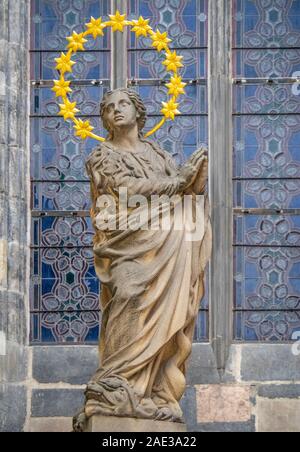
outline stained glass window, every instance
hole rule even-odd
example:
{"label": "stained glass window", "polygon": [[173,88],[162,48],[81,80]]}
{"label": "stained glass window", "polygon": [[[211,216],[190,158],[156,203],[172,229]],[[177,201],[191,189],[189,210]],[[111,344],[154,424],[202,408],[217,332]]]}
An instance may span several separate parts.
{"label": "stained glass window", "polygon": [[[233,119],[234,153],[233,181],[234,209],[234,338],[239,341],[288,341],[300,327],[300,170],[298,146],[300,142],[300,105],[299,86],[294,82],[300,71],[300,5],[298,0],[233,0]],[[92,240],[93,232],[88,212],[90,203],[89,184],[84,168],[85,159],[97,143],[90,139],[84,142],[74,137],[72,126],[57,117],[58,107],[51,90],[52,80],[57,77],[53,61],[66,47],[65,37],[73,31],[80,32],[89,17],[107,16],[111,9],[110,0],[32,0],[31,35],[31,190],[32,196],[31,343],[92,343],[98,340],[100,315],[98,303],[99,283],[93,270]],[[173,41],[172,45],[184,59],[183,78],[188,84],[176,123],[167,123],[154,137],[181,165],[195,149],[208,143],[207,68],[208,22],[208,0],[127,0],[129,18],[141,15],[150,18],[152,27],[168,32]],[[78,52],[72,76],[73,98],[80,105],[82,117],[89,118],[97,133],[103,136],[99,119],[99,99],[110,86],[111,41],[108,32],[103,39],[89,43],[88,52]],[[140,92],[147,105],[149,116],[146,128],[151,129],[160,117],[160,102],[166,98],[166,88],[163,79],[167,79],[159,54],[151,49],[146,38],[135,39],[135,33],[128,33],[128,85]],[[195,341],[208,340],[208,294],[199,312]]]}
{"label": "stained glass window", "polygon": [[[57,79],[54,61],[66,47],[66,37],[74,31],[81,32],[84,24],[91,17],[107,16],[110,11],[110,0],[33,0],[31,19],[31,163],[32,223],[31,236],[31,289],[30,298],[31,320],[31,343],[95,343],[98,339],[100,317],[99,308],[99,282],[94,271],[92,245],[93,230],[89,216],[90,195],[88,178],[85,172],[85,159],[98,142],[90,139],[84,142],[74,136],[73,127],[57,116],[59,108],[51,89],[53,79]],[[72,76],[73,100],[80,105],[81,115],[90,119],[97,133],[102,134],[99,118],[99,101],[104,91],[110,87],[110,37],[107,33],[102,40],[89,41],[87,52],[78,52]]]}
{"label": "stained glass window", "polygon": [[[31,23],[31,189],[32,196],[31,279],[31,343],[92,343],[98,340],[100,315],[99,308],[99,282],[94,272],[92,246],[93,231],[88,211],[90,206],[89,182],[84,169],[85,159],[97,143],[90,139],[84,142],[74,136],[72,125],[57,116],[59,108],[51,90],[52,82],[58,75],[54,68],[54,60],[66,47],[65,37],[74,31],[81,32],[83,24],[92,16],[105,18],[111,10],[111,2],[107,0],[33,0]],[[169,31],[175,46],[184,57],[185,69],[183,76],[189,83],[186,97],[181,106],[182,114],[176,122],[176,126],[168,124],[155,136],[180,164],[201,144],[207,145],[207,90],[206,86],[207,30],[207,0],[170,0],[166,1],[128,1],[129,15],[135,18],[139,14],[150,17],[152,26]],[[72,76],[72,100],[78,103],[82,116],[88,118],[98,134],[105,135],[99,120],[99,100],[110,86],[111,68],[111,49],[110,36],[108,32],[103,39],[89,42],[87,51],[78,53],[73,58],[76,62]],[[128,40],[128,61],[130,86],[140,91],[149,111],[148,129],[152,128],[160,113],[160,103],[166,96],[166,88],[158,81],[165,77],[157,53],[150,50],[147,42],[142,39],[136,41],[132,32]],[[195,337],[196,341],[208,339],[208,302],[206,298],[199,316]],[[143,84],[138,83],[143,78]]]}
{"label": "stained glass window", "polygon": [[[129,14],[130,19],[141,15],[150,19],[150,24],[154,30],[158,29],[162,32],[167,31],[169,36],[172,40],[170,47],[176,49],[178,54],[183,56],[184,68],[180,73],[187,84],[185,97],[181,99],[180,109],[181,113],[176,119],[176,123],[167,123],[156,133],[155,138],[165,150],[171,153],[178,164],[182,164],[201,145],[208,146],[208,116],[207,93],[207,54],[208,0],[128,0]],[[163,55],[151,50],[152,41],[144,37],[137,39],[132,32],[128,38],[128,77],[131,87],[139,91],[145,101],[149,115],[146,127],[149,131],[158,122],[161,102],[167,98],[167,89],[161,81],[167,78],[164,66],[162,65]],[[207,341],[209,336],[208,301],[208,283],[207,286],[206,297],[202,303],[196,327],[195,341]]]}
{"label": "stained glass window", "polygon": [[291,0],[234,0],[233,30],[234,94],[233,117],[234,137],[234,179],[233,183],[235,215],[234,248],[234,285],[235,289],[234,312],[234,336],[236,340],[249,341],[292,341],[293,332],[300,330],[300,156],[299,152],[300,134],[300,100],[293,79],[300,68],[300,2]]}

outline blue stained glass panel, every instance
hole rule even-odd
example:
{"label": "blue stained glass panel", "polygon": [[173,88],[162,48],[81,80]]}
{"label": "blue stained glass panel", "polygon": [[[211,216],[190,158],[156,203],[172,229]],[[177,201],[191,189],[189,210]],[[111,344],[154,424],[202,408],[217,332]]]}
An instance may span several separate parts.
{"label": "blue stained glass panel", "polygon": [[250,116],[250,115],[234,117],[234,167],[233,169],[234,177],[257,178],[261,178],[266,179],[270,177],[285,178],[295,178],[300,177],[300,156],[299,152],[300,134],[300,115],[284,115]]}
{"label": "blue stained glass panel", "polygon": [[[76,107],[81,111],[76,116],[85,115],[95,115],[99,116],[100,102],[102,99],[104,91],[103,88],[96,86],[85,86],[71,85],[72,92],[69,96],[71,102],[76,102]],[[32,88],[31,99],[31,114],[41,116],[57,116],[60,110],[59,104],[61,103],[61,99],[56,97],[51,88],[44,88]]]}
{"label": "blue stained glass panel", "polygon": [[[64,50],[67,44],[66,37],[71,35],[73,31],[79,33],[84,31],[84,24],[89,21],[91,16],[97,17],[101,16],[106,21],[110,12],[110,0],[32,0],[31,23],[31,49],[36,50]],[[104,37],[98,40],[98,43],[91,39],[89,44],[90,48],[107,49],[110,45],[110,34],[106,33]]]}
{"label": "blue stained glass panel", "polygon": [[83,312],[65,312],[31,313],[31,334],[30,341],[33,345],[41,343],[58,344],[76,344],[89,343],[94,344],[98,342],[100,325],[101,323],[101,314],[99,311]]}
{"label": "blue stained glass panel", "polygon": [[260,49],[257,48],[249,50],[241,50],[233,51],[233,73],[236,78],[271,78],[292,77],[295,72],[300,70],[300,50],[296,49]]}
{"label": "blue stained glass panel", "polygon": [[[80,19],[80,15],[75,14],[75,16],[72,24],[65,23],[65,24],[58,23],[57,18],[42,19],[38,14],[33,20],[32,28],[34,31],[32,37],[32,51],[41,50],[45,52],[57,51],[61,52],[67,49],[68,42],[65,37],[71,36],[73,32],[80,33],[84,32],[86,30],[85,23],[90,22],[90,16],[85,18]],[[85,49],[91,51],[107,50],[110,46],[110,33],[106,32],[103,37],[99,37],[95,40],[92,36],[88,36],[88,40],[85,44]],[[105,16],[103,20],[108,20]]]}
{"label": "blue stained glass panel", "polygon": [[204,280],[205,286],[205,294],[201,302],[200,309],[208,312],[209,308],[209,298],[208,294],[209,284],[209,273],[210,269],[209,268],[209,263],[206,269],[206,275]]}
{"label": "blue stained glass panel", "polygon": [[296,312],[284,311],[261,312],[248,312],[242,311],[234,313],[234,325],[235,339],[236,341],[263,342],[286,342],[295,340],[295,333],[299,332],[300,320],[300,311]]}
{"label": "blue stained glass panel", "polygon": [[[181,114],[189,115],[190,114],[204,114],[208,112],[207,97],[207,89],[205,85],[199,85],[193,84],[185,88],[185,95],[183,95],[179,98]],[[146,106],[148,115],[156,115],[161,113],[162,103],[168,96],[168,88],[161,86],[151,86],[143,85],[135,89],[139,92]]]}
{"label": "blue stained glass panel", "polygon": [[[235,239],[235,245],[261,246],[300,247],[300,216],[292,215],[278,215],[268,216],[246,215],[237,215],[234,217]],[[282,262],[278,264],[284,269],[286,266]],[[300,271],[298,275],[300,279]]]}
{"label": "blue stained glass panel", "polygon": [[273,47],[277,48],[282,47],[300,47],[300,5],[298,0],[286,0],[282,1],[272,0],[233,0],[233,25],[234,33],[233,37],[234,47],[260,48]]}
{"label": "blue stained glass panel", "polygon": [[[99,304],[99,281],[95,274],[92,242],[94,234],[90,218],[82,217],[34,217],[32,218],[31,283],[31,343],[94,343],[98,341],[100,319]],[[98,141],[89,139],[84,142],[74,135],[73,123],[66,122],[58,116],[58,101],[49,87],[31,87],[31,152],[32,208],[39,211],[51,210],[70,211],[77,213],[90,207],[90,190],[85,168],[85,160],[92,149],[98,145]],[[31,79],[35,81],[49,81],[58,78],[54,60],[67,46],[66,36],[71,35],[73,31],[81,32],[91,16],[97,17],[101,16],[106,20],[111,8],[111,0],[32,0],[31,32]],[[74,80],[72,98],[79,106],[82,115],[91,122],[96,134],[105,136],[99,117],[99,103],[105,89],[108,89],[110,74],[110,33],[105,33],[104,37],[96,40],[90,39],[84,47],[89,51],[76,53],[72,58],[76,63],[73,68],[73,74],[66,74],[66,79]],[[104,85],[99,87],[75,84],[79,80],[92,80],[90,79],[104,80]]]}
{"label": "blue stained glass panel", "polygon": [[[89,138],[84,141],[75,136],[73,125],[70,121],[66,122],[61,117],[51,117],[49,118],[31,118],[31,177],[35,180],[80,180],[87,179],[85,167],[85,162],[88,156],[95,147],[99,145],[99,141]],[[100,117],[88,118],[91,124],[94,128],[94,132],[99,135],[104,137],[108,134],[103,128],[100,121]]]}
{"label": "blue stained glass panel", "polygon": [[32,217],[31,240],[32,246],[36,247],[51,248],[66,248],[71,247],[76,248],[93,247],[93,241],[94,231],[90,217],[53,217],[47,215],[43,217]]}
{"label": "blue stained glass panel", "polygon": [[194,336],[194,342],[206,342],[208,341],[209,333],[209,316],[208,311],[200,311],[196,322]]}
{"label": "blue stained glass panel", "polygon": [[[240,341],[259,341],[280,342],[293,340],[293,333],[300,329],[300,217],[280,214],[266,217],[242,213],[234,217],[234,290],[235,294],[234,337]],[[234,206],[238,208],[298,209],[300,204],[300,166],[299,157],[300,127],[300,101],[297,84],[266,84],[249,82],[234,87],[234,178]],[[300,2],[296,0],[233,0],[233,75],[237,78],[295,78],[300,68]]]}
{"label": "blue stained glass panel", "polygon": [[248,209],[252,208],[273,209],[277,209],[298,208],[300,204],[300,178],[296,179],[269,179],[262,180],[234,181],[234,207],[239,208],[244,208]]}
{"label": "blue stained glass panel", "polygon": [[261,114],[274,114],[278,113],[285,114],[300,114],[300,97],[294,89],[294,84],[278,84],[270,86],[263,85],[247,84],[246,86],[240,85],[234,87],[234,113]]}
{"label": "blue stained glass panel", "polygon": [[82,211],[89,210],[91,206],[90,193],[90,186],[88,182],[67,181],[69,182],[32,182],[32,207],[33,211],[37,210],[38,211]]}
{"label": "blue stained glass panel", "polygon": [[293,332],[300,326],[300,216],[284,216],[282,215],[266,216],[239,215],[235,216],[235,241],[236,245],[234,249],[234,273],[235,313],[235,338],[239,340],[260,340],[277,341],[291,340]]}
{"label": "blue stained glass panel", "polygon": [[[74,302],[87,309],[91,309],[90,303],[98,299],[99,283],[94,270],[94,258],[92,249],[93,235],[90,218],[46,217],[32,219],[32,241],[33,245],[31,257],[31,283],[32,309],[40,311],[45,295],[48,301],[43,305],[43,309],[50,308],[58,310],[66,309],[65,304],[62,309],[61,303],[68,301],[72,294]],[[83,299],[79,301],[77,296],[71,291],[78,291],[79,285],[84,292]],[[52,295],[53,289],[49,290],[49,285],[55,288],[56,296]],[[61,285],[64,286],[60,292]]]}
{"label": "blue stained glass panel", "polygon": [[[163,53],[160,54],[154,50],[147,50],[143,51],[133,51],[129,52],[129,60],[128,64],[129,74],[129,78],[142,79],[169,79],[170,77],[169,73],[167,73],[165,66],[162,64],[165,59]],[[178,51],[178,55],[183,56],[183,61],[184,67],[180,71],[180,76],[188,79],[205,78],[207,74],[206,61],[206,50],[183,49]]]}
{"label": "blue stained glass panel", "polygon": [[[84,52],[79,52],[71,57],[76,64],[72,67],[72,73],[65,73],[65,80],[94,80],[92,79],[101,80],[103,79],[108,80],[110,77],[110,64],[111,60],[109,51],[91,52],[86,51]],[[31,79],[36,81],[43,80],[54,80],[59,78],[59,73],[55,68],[57,64],[54,60],[59,57],[61,53],[49,52],[40,52],[39,51],[31,53]]]}
{"label": "blue stained glass panel", "polygon": [[[46,312],[77,311],[84,311],[99,310],[99,281],[97,277],[91,278],[80,275],[77,269],[76,271],[70,262],[69,266],[62,276],[57,277],[57,271],[54,275],[52,279],[41,279],[37,281],[33,277],[32,284],[33,297],[36,290],[40,295],[39,300],[40,302],[38,306],[31,311],[35,312],[35,310]],[[67,265],[66,262],[71,261],[66,254],[66,250],[58,259],[56,266],[59,271],[62,264]],[[45,269],[43,264],[44,274],[50,273],[50,270]],[[80,264],[80,256],[78,252],[77,258]],[[51,254],[44,252],[45,257]],[[70,250],[67,254],[71,254]],[[44,258],[48,261],[48,257]],[[55,272],[52,267],[52,272]]]}
{"label": "blue stained glass panel", "polygon": [[[208,132],[207,117],[177,116],[174,122],[168,122],[160,129],[156,133],[153,137],[153,139],[160,143],[161,146],[173,156],[177,164],[183,164],[199,146],[208,147]],[[160,118],[153,117],[148,119],[145,131],[151,130],[160,120]]]}
{"label": "blue stained glass panel", "polygon": [[[187,48],[198,47],[207,47],[208,11],[208,0],[202,0],[128,0],[129,9],[128,12],[130,19],[136,19],[141,15],[145,18],[150,19],[150,24],[154,29],[158,29],[162,32],[167,31],[169,36],[173,41],[170,46],[173,47],[183,47]],[[135,34],[131,33],[129,37],[129,47],[134,48],[147,48],[151,43],[147,38],[136,39]]]}
{"label": "blue stained glass panel", "polygon": [[300,260],[300,247],[276,247],[275,245],[271,247],[235,247],[235,307],[247,310],[300,310],[299,272]]}

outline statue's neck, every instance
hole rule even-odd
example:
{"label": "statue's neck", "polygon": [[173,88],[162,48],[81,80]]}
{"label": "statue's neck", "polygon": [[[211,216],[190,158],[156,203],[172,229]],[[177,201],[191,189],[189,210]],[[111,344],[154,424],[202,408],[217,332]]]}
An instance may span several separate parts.
{"label": "statue's neck", "polygon": [[138,131],[138,127],[137,126],[131,129],[121,130],[115,131],[113,139],[111,141],[113,145],[119,149],[124,149],[132,152],[139,151],[141,148],[142,143],[139,137]]}

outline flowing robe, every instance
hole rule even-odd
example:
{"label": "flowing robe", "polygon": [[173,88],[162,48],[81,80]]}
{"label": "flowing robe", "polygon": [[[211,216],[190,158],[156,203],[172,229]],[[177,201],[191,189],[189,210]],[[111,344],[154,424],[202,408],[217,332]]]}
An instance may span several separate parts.
{"label": "flowing robe", "polygon": [[[178,170],[170,155],[151,142],[145,141],[145,151],[133,153],[118,150],[108,143],[104,143],[93,151],[87,163],[87,168],[91,181],[93,204],[91,213],[96,231],[94,240],[95,268],[102,285],[101,296],[102,319],[100,345],[100,367],[87,388],[85,413],[87,417],[97,414],[178,421],[182,421],[182,413],[178,403],[185,390],[186,361],[191,352],[194,329],[199,309],[199,304],[204,294],[204,271],[211,252],[211,231],[207,198],[197,222],[201,223],[203,232],[197,241],[186,240],[189,233],[187,222],[180,231],[175,228],[175,216],[173,208],[169,230],[154,230],[145,228],[107,231],[99,230],[97,220],[100,210],[96,202],[102,194],[113,196],[118,204],[118,188],[127,186],[128,196],[143,195],[148,199],[153,195],[179,195],[179,200],[183,198],[178,177]],[[123,220],[117,211],[115,215],[120,225]],[[141,212],[141,208],[137,207],[130,212]],[[197,194],[192,186],[190,194]],[[152,214],[157,215],[157,209]]]}

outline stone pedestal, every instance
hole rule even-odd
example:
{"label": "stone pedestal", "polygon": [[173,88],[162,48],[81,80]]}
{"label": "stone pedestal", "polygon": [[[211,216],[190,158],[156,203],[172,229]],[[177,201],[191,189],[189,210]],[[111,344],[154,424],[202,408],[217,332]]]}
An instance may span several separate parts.
{"label": "stone pedestal", "polygon": [[143,419],[126,418],[107,416],[96,415],[89,419],[87,425],[86,432],[115,432],[119,433],[128,432],[144,432],[148,433],[153,432],[158,432],[181,433],[187,432],[186,424],[162,421],[159,421]]}

